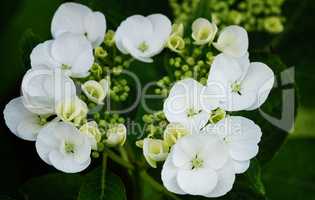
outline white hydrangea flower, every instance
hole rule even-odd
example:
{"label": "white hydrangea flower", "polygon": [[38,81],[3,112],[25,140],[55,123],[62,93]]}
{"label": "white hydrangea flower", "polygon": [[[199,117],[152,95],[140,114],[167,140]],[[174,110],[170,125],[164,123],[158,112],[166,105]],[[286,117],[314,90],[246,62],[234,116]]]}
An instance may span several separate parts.
{"label": "white hydrangea flower", "polygon": [[87,6],[76,3],[70,2],[68,3],[63,3],[56,11],[52,20],[51,27],[51,31],[54,38],[58,38],[60,36],[65,33],[69,33],[80,34],[88,39],[91,43],[94,48],[98,46],[103,42],[106,30],[106,21],[104,15],[100,12],[94,12],[89,8]]}
{"label": "white hydrangea flower", "polygon": [[55,113],[55,107],[59,101],[75,96],[76,90],[74,82],[68,77],[63,74],[60,70],[40,69],[30,69],[25,75],[22,82],[22,86],[23,102],[25,106],[28,110],[32,112],[40,115],[47,114],[51,114]]}
{"label": "white hydrangea flower", "polygon": [[179,139],[172,149],[163,166],[161,176],[164,186],[170,191],[174,193],[181,194],[199,195],[207,197],[216,197],[223,196],[232,189],[235,179],[235,174],[233,166],[230,161],[228,152],[223,143],[217,135],[203,134],[193,134]]}
{"label": "white hydrangea flower", "polygon": [[88,136],[93,150],[97,150],[97,143],[101,142],[102,134],[100,131],[96,122],[95,121],[91,121],[84,124],[84,125],[80,127],[79,131],[83,134],[84,134]]}
{"label": "white hydrangea flower", "polygon": [[218,29],[215,23],[212,23],[207,20],[208,19],[203,18],[199,18],[195,20],[192,25],[192,37],[194,40],[194,44],[199,45],[203,45],[208,43],[212,43],[212,42],[214,39]]}
{"label": "white hydrangea flower", "polygon": [[172,26],[170,20],[165,16],[161,14],[153,14],[146,17],[139,15],[134,15],[129,17],[121,23],[116,32],[115,38],[116,46],[122,53],[126,54],[130,54],[136,59],[145,62],[153,62],[152,57],[160,53],[163,49],[170,35],[172,30]]}
{"label": "white hydrangea flower", "polygon": [[82,90],[84,93],[88,98],[90,100],[95,103],[100,104],[104,104],[104,100],[106,96],[109,91],[109,82],[105,79],[103,79],[99,82],[98,82],[94,80],[90,80],[81,85]]}
{"label": "white hydrangea flower", "polygon": [[215,57],[210,70],[208,80],[208,85],[210,88],[214,85],[221,85],[221,92],[224,97],[221,101],[221,107],[225,110],[229,111],[252,110],[256,109],[264,103],[268,96],[273,86],[274,82],[274,74],[272,70],[266,65],[262,63],[258,62],[254,62],[250,63],[248,58],[248,54],[240,58],[236,59],[232,57],[228,56],[224,54],[220,54]]}
{"label": "white hydrangea flower", "polygon": [[39,131],[43,126],[40,119],[40,116],[31,112],[25,108],[22,101],[22,97],[17,97],[10,101],[6,106],[3,112],[6,125],[7,125],[11,132],[15,134],[18,137],[25,140],[31,141],[35,141],[37,137],[37,135]]}
{"label": "white hydrangea flower", "polygon": [[168,97],[164,102],[163,111],[166,117],[169,122],[176,122],[180,123],[186,127],[190,131],[196,130],[200,130],[208,121],[210,116],[211,110],[217,108],[219,104],[216,93],[214,93],[210,90],[194,80],[189,78],[176,82],[174,86],[171,88],[170,93]]}
{"label": "white hydrangea flower", "polygon": [[202,131],[203,134],[214,134],[219,136],[227,148],[233,164],[234,165],[235,173],[244,173],[249,167],[250,163],[250,159],[254,158],[257,155],[259,148],[258,144],[260,141],[262,134],[260,127],[250,120],[244,117],[236,116],[230,116],[220,121],[214,125],[211,124],[205,127]]}
{"label": "white hydrangea flower", "polygon": [[90,155],[91,151],[91,145],[88,137],[83,134],[80,134],[79,130],[70,123],[58,122],[51,122],[41,129],[38,135],[36,142],[36,149],[39,155],[43,161],[61,171],[68,173],[76,173],[81,171],[87,168],[91,161]]}
{"label": "white hydrangea flower", "polygon": [[41,68],[43,67],[55,69],[56,68],[61,69],[68,75],[72,77],[85,77],[89,74],[89,70],[94,62],[93,50],[91,45],[87,39],[84,36],[70,33],[65,33],[60,36],[54,40],[49,40],[39,44],[32,50],[30,57],[31,61],[31,65],[33,69]]}
{"label": "white hydrangea flower", "polygon": [[143,141],[143,154],[147,162],[151,167],[155,168],[157,167],[156,162],[164,161],[166,158],[168,154],[169,148],[167,144],[162,140],[158,139],[146,138]]}
{"label": "white hydrangea flower", "polygon": [[214,47],[215,47],[220,51],[230,56],[237,57],[241,57],[245,55],[248,50],[248,48],[249,44],[247,31],[243,28],[239,26],[235,25],[231,25],[224,28],[220,34],[217,41],[213,43]]}
{"label": "white hydrangea flower", "polygon": [[105,141],[106,144],[111,147],[118,146],[118,145],[123,146],[126,140],[127,136],[127,130],[125,125],[123,124],[117,124],[107,130],[106,134],[107,138]]}

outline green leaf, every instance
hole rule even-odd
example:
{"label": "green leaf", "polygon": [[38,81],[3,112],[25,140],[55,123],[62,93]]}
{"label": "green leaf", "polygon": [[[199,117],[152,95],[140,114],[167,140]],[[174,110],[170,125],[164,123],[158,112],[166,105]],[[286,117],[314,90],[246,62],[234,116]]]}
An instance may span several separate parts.
{"label": "green leaf", "polygon": [[37,200],[44,200],[42,199],[49,200],[72,200],[76,198],[81,184],[83,180],[83,177],[77,174],[69,174],[57,173],[55,174],[50,174],[32,179],[23,185],[20,189],[20,193],[23,195],[24,199]]}
{"label": "green leaf", "polygon": [[315,139],[311,139],[290,139],[281,149],[279,153],[263,170],[263,179],[266,184],[266,188],[268,199],[273,200],[285,199],[288,200],[305,200],[303,199],[311,200],[315,199],[315,186],[314,182],[315,178],[315,173],[314,168],[315,158],[314,153]]}
{"label": "green leaf", "polygon": [[8,196],[0,195],[0,200],[16,200]]}
{"label": "green leaf", "polygon": [[[102,169],[103,168],[99,167],[94,170],[85,176],[85,180],[81,186],[77,200],[126,200],[126,193],[124,185],[120,178],[116,175],[110,172],[107,173],[104,181],[102,174]],[[105,181],[105,186],[106,187],[102,188],[102,182]],[[101,198],[103,192],[104,196]]]}

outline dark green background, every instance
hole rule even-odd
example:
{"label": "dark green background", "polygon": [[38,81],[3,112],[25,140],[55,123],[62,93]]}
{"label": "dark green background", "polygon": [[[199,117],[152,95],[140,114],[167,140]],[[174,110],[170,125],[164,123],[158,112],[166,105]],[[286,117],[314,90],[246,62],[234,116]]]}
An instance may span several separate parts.
{"label": "dark green background", "polygon": [[[315,102],[315,16],[315,0],[287,0],[284,7],[284,12],[287,18],[286,29],[282,34],[276,37],[277,41],[273,48],[273,52],[279,55],[288,66],[295,66],[295,78],[299,91],[300,104],[296,121],[295,129],[276,157],[263,168],[263,178],[266,188],[268,198],[272,200],[286,199],[293,200],[315,199]],[[1,0],[0,15],[1,24],[0,35],[0,62],[1,70],[0,77],[1,111],[9,100],[19,95],[19,88],[23,74],[30,67],[22,65],[21,46],[21,41],[25,31],[31,31],[37,34],[43,41],[50,38],[50,21],[55,10],[63,2],[58,0]],[[36,153],[34,144],[20,140],[13,136],[5,126],[1,116],[0,149],[0,200],[2,200],[2,195],[9,196],[14,195],[20,186],[32,177],[55,171],[40,160]],[[158,0],[154,1],[142,0],[127,1],[119,0],[104,0],[102,5],[110,27],[117,25],[125,16],[138,13],[143,15],[155,12],[160,12],[172,16],[166,0]],[[261,36],[256,35],[249,41],[259,41]],[[90,1],[81,1],[88,5]],[[97,0],[93,2],[102,2]]]}

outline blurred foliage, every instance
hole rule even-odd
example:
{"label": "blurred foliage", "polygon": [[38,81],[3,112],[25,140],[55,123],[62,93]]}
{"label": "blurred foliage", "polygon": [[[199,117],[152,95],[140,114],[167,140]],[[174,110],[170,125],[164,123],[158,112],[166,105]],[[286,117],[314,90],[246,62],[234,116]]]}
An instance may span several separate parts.
{"label": "blurred foliage", "polygon": [[[266,40],[264,34],[250,34],[252,49],[261,44],[273,53],[280,55],[282,61],[289,66],[295,65],[296,77],[296,84],[299,88],[300,104],[294,138],[289,140],[279,153],[278,146],[285,141],[286,133],[274,127],[263,119],[256,119],[258,124],[264,127],[264,137],[258,159],[253,161],[250,170],[245,174],[238,177],[233,192],[221,199],[263,199],[267,198],[271,200],[286,199],[290,200],[315,199],[315,192],[314,155],[314,139],[295,139],[299,137],[315,137],[314,117],[315,113],[314,105],[315,97],[310,91],[314,90],[315,72],[313,55],[314,31],[315,2],[311,0],[286,0],[283,9],[283,15],[287,18],[284,32],[280,35],[271,37]],[[99,168],[85,174],[77,175],[55,174],[43,175],[54,171],[41,162],[36,153],[33,143],[26,142],[18,139],[11,135],[1,120],[0,146],[1,163],[0,172],[0,200],[29,200],[43,199],[44,194],[46,199],[57,199],[61,200],[76,199],[80,190],[92,195],[98,195],[100,191],[99,185],[90,184],[90,181],[95,179],[102,181]],[[4,0],[1,8],[0,17],[2,27],[0,32],[1,52],[0,56],[2,68],[0,92],[1,92],[1,109],[12,98],[18,95],[18,90],[23,73],[30,67],[25,65],[30,61],[25,56],[35,44],[50,37],[50,21],[55,10],[62,1],[58,0],[43,1],[39,0]],[[91,6],[105,13],[110,28],[117,26],[124,17],[136,13],[147,14],[155,12],[160,12],[171,16],[167,0],[159,1],[133,0],[81,0],[80,2]],[[157,56],[155,64],[144,64],[136,61],[130,66],[130,70],[138,74],[143,74],[140,77],[142,85],[151,81],[161,79],[167,72],[162,68],[163,58]],[[128,149],[136,153],[134,159],[141,163],[143,159],[133,143],[140,137],[138,129],[130,133]],[[143,182],[144,197],[141,199],[168,199],[160,193],[155,191],[149,184]],[[108,178],[109,188],[123,194],[121,178],[109,173]],[[281,108],[281,103],[270,106],[267,102],[262,109],[268,113],[277,114]],[[130,117],[143,124],[142,117],[144,113],[143,106],[139,106],[137,111],[130,113]],[[200,16],[209,17],[206,7],[200,4],[197,12],[191,16]],[[270,97],[270,102],[276,102],[280,94],[274,89]],[[119,174],[127,189],[133,187],[132,183]],[[160,102],[146,102],[157,110],[161,109]],[[260,164],[274,158],[265,166],[261,167]],[[133,84],[131,90],[136,90]],[[150,174],[158,175],[150,171]],[[265,183],[265,189],[261,183]],[[248,189],[248,185],[254,186]],[[258,115],[254,111],[253,115]]]}

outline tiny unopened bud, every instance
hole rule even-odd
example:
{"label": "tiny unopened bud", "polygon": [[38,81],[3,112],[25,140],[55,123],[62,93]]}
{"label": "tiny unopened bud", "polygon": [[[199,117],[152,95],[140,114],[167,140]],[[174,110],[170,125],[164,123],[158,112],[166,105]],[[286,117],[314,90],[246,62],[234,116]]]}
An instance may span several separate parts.
{"label": "tiny unopened bud", "polygon": [[80,133],[85,134],[89,137],[91,144],[91,146],[93,150],[97,150],[98,149],[97,142],[98,144],[101,140],[102,135],[100,131],[96,122],[95,121],[91,121],[86,123],[79,129]]}
{"label": "tiny unopened bud", "polygon": [[194,44],[199,45],[203,45],[208,43],[212,43],[212,42],[214,39],[217,32],[217,27],[215,23],[212,23],[207,20],[208,19],[203,18],[199,18],[195,20],[192,25],[192,37],[194,40]]}
{"label": "tiny unopened bud", "polygon": [[98,82],[94,80],[90,80],[81,85],[82,90],[89,100],[90,100],[95,103],[99,104],[103,104],[105,102],[103,102],[109,90],[109,84],[108,80],[104,79],[103,79],[99,82]]}
{"label": "tiny unopened bud", "polygon": [[126,128],[124,124],[119,124],[115,125],[111,128],[108,129],[106,134],[107,138],[105,141],[106,144],[111,147],[118,146],[118,145],[123,146],[126,140],[127,132]]}
{"label": "tiny unopened bud", "polygon": [[174,145],[178,139],[191,133],[181,124],[179,123],[171,123],[169,124],[168,124],[164,132],[163,138],[166,144],[170,146],[170,147]]}
{"label": "tiny unopened bud", "polygon": [[165,160],[168,154],[169,148],[167,144],[162,140],[158,139],[145,138],[143,141],[143,153],[146,160],[151,167],[156,168],[156,162],[163,161]]}

